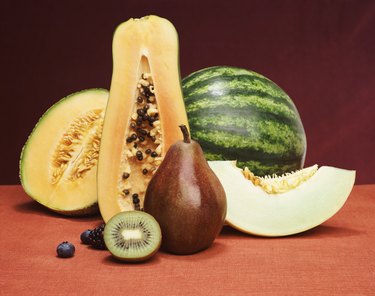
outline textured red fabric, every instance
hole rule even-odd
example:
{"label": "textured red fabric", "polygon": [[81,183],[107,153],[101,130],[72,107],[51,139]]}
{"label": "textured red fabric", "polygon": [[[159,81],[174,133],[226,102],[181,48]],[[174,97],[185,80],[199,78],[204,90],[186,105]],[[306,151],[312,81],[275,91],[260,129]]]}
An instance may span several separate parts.
{"label": "textured red fabric", "polygon": [[[375,185],[363,185],[355,187],[347,202],[340,212],[324,224],[304,233],[282,238],[263,238],[243,234],[228,227],[224,228],[222,232],[211,248],[198,254],[186,256],[177,256],[160,252],[151,260],[142,264],[129,264],[119,263],[112,258],[107,251],[94,250],[80,243],[79,233],[100,223],[100,217],[84,218],[68,218],[53,213],[28,198],[20,186],[0,186],[0,295],[201,295],[375,295],[375,253],[373,248],[375,241]],[[56,246],[65,239],[76,245],[76,253],[73,258],[61,259],[56,257]]]}

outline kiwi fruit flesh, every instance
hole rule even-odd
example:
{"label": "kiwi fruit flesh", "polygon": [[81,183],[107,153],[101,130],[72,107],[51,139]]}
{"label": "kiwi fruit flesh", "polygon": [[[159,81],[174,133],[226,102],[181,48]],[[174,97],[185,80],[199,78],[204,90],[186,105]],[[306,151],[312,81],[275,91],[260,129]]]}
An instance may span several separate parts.
{"label": "kiwi fruit flesh", "polygon": [[137,262],[144,261],[150,258],[157,252],[160,247],[162,238],[160,226],[153,216],[141,211],[128,211],[126,212],[121,212],[112,217],[106,224],[103,235],[105,243],[108,249],[114,257],[122,261],[133,262]]}

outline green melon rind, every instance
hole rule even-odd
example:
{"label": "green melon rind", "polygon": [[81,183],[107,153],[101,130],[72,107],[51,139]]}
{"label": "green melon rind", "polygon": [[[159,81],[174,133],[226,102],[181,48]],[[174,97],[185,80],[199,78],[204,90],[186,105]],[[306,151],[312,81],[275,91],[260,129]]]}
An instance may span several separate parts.
{"label": "green melon rind", "polygon": [[[38,126],[42,124],[45,118],[47,118],[50,112],[64,103],[71,98],[84,93],[95,92],[103,92],[108,93],[108,90],[101,88],[92,88],[90,89],[85,89],[71,94],[61,99],[50,107],[43,114],[39,119],[37,123],[32,130],[28,137],[26,142],[23,147],[21,151],[19,163],[19,176],[21,184],[26,194],[35,200],[39,202],[39,198],[33,195],[28,189],[27,182],[22,169],[23,164],[23,160],[27,154],[27,150],[28,144],[32,141],[34,133],[37,130]],[[58,209],[51,207],[47,207],[41,203],[40,204],[45,207],[58,213],[68,216],[86,216],[95,214],[99,212],[98,205],[97,202],[93,204],[81,209],[72,210],[66,211]]]}
{"label": "green melon rind", "polygon": [[208,160],[236,160],[240,167],[247,166],[259,176],[276,173],[282,173],[299,169],[303,167],[306,151],[306,136],[297,110],[292,100],[280,87],[262,75],[252,71],[233,67],[221,66],[216,66],[197,71],[183,79],[183,89],[187,114],[189,121],[191,136],[200,143]]}

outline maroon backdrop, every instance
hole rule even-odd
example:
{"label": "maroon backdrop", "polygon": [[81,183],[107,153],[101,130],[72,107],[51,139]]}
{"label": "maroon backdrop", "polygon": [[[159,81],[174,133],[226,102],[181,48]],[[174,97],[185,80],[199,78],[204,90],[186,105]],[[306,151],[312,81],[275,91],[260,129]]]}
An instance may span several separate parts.
{"label": "maroon backdrop", "polygon": [[306,164],[330,165],[357,170],[357,183],[375,183],[375,158],[372,154],[375,146],[375,1],[356,0],[324,1],[187,1],[109,1],[24,1],[23,5],[16,1],[2,1],[0,9],[1,39],[1,151],[2,157],[0,184],[18,184],[18,162],[21,149],[33,127],[45,110],[59,99],[70,93],[86,88],[99,87],[109,88],[112,68],[111,45],[112,35],[116,26],[129,18],[153,14],[169,18],[176,26],[180,39],[181,73],[183,77],[196,70],[212,65],[231,65],[251,69],[268,77],[281,86],[293,99],[301,115],[307,135],[308,145]]}

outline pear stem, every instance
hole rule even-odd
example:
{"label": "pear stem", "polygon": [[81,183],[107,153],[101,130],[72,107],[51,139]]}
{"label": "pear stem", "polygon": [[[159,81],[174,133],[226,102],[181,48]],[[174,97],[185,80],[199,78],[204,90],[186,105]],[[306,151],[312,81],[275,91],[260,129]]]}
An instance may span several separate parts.
{"label": "pear stem", "polygon": [[182,132],[184,138],[183,142],[184,140],[184,143],[190,143],[191,141],[188,129],[187,128],[185,125],[181,125],[179,126]]}

